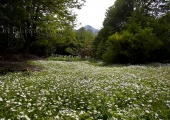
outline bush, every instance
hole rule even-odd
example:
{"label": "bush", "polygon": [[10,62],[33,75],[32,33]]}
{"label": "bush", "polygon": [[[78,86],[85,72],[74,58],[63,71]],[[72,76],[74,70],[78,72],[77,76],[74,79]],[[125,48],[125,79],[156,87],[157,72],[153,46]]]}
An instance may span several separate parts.
{"label": "bush", "polygon": [[151,28],[147,28],[141,29],[141,27],[137,33],[131,33],[128,31],[124,31],[121,33],[120,34],[116,33],[114,35],[110,36],[107,42],[108,49],[106,51],[102,56],[102,59],[107,63],[130,63],[134,64],[139,63],[153,62],[156,61],[156,57],[153,53],[161,48],[162,44],[161,40],[158,39],[154,33],[153,33]]}
{"label": "bush", "polygon": [[107,42],[106,41],[106,46],[108,46],[108,48],[104,54],[102,56],[102,60],[103,58],[104,62],[109,63],[126,63],[128,61],[127,58],[126,51],[123,50],[127,48],[124,47],[128,46],[125,44],[128,44],[128,41],[124,41],[122,38],[123,36],[117,33],[113,34],[115,35],[110,36]]}

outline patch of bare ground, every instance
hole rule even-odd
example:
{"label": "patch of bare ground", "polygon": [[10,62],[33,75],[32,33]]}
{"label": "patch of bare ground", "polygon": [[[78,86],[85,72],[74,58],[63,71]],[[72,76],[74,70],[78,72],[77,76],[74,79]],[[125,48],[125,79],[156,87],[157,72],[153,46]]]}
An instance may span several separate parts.
{"label": "patch of bare ground", "polygon": [[40,67],[31,65],[27,63],[29,62],[26,61],[33,60],[38,60],[43,59],[34,55],[28,54],[27,53],[26,57],[22,57],[24,56],[20,53],[15,53],[10,50],[0,49],[0,75],[7,74],[5,73],[12,72],[16,72],[23,71],[21,72],[28,71],[40,71],[41,69]]}

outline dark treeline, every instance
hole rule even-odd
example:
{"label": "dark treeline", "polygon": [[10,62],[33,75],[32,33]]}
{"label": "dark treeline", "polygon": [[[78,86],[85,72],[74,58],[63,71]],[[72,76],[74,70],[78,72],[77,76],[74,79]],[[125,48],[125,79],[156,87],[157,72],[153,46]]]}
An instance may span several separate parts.
{"label": "dark treeline", "polygon": [[73,7],[79,9],[84,5],[85,0],[76,1],[74,0],[52,0],[17,0],[19,1],[10,0],[0,2],[0,47],[6,48],[18,52],[22,52],[24,57],[28,53],[34,54],[40,56],[50,56],[51,54],[76,55],[80,55],[81,57],[90,56],[97,59],[101,59],[107,63],[130,63],[134,64],[138,63],[159,62],[165,62],[170,60],[170,1],[168,0],[116,0],[115,4],[110,7],[106,12],[105,20],[103,22],[103,27],[96,37],[91,30],[86,30],[83,27],[77,30],[74,30],[76,17],[72,11]]}

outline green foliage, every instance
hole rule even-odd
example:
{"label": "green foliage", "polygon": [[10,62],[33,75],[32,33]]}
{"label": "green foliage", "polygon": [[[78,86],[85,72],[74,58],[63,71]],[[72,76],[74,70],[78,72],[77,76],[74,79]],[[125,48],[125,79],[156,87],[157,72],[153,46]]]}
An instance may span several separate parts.
{"label": "green foliage", "polygon": [[76,55],[77,49],[76,50],[77,46],[78,42],[77,44],[76,34],[75,30],[71,29],[67,28],[69,29],[67,29],[60,34],[57,35],[57,40],[56,49],[57,49],[55,53],[57,54],[70,55]]}
{"label": "green foliage", "polygon": [[77,52],[76,55],[80,55],[83,59],[85,56],[92,56],[93,44],[95,37],[95,36],[92,31],[88,30],[84,30],[86,29],[83,27],[81,28],[76,31],[77,37],[76,36],[77,40],[77,46],[78,44],[77,48]]}
{"label": "green foliage", "polygon": [[[13,38],[7,38],[11,40],[14,38],[15,39],[21,39],[24,41],[23,50],[24,54],[27,53],[31,45],[34,44],[40,43],[39,47],[40,46],[42,46],[40,42],[35,42],[40,39],[42,43],[44,39],[45,40],[49,40],[45,38],[53,36],[53,39],[56,40],[56,36],[57,32],[61,30],[65,30],[69,27],[73,28],[75,25],[74,20],[75,22],[76,16],[73,12],[73,8],[80,9],[84,4],[85,0],[76,1],[74,0],[59,0],[61,1],[56,0],[50,1],[52,0],[40,0],[42,1],[36,0],[32,1],[28,0],[16,1],[10,0],[4,4],[0,4],[0,12],[1,16],[0,21],[1,19],[0,25],[3,30],[5,29],[9,29],[11,33],[4,33],[9,36],[13,36]],[[48,45],[45,47],[49,47],[49,44],[44,43],[43,43],[43,47],[45,44]],[[1,40],[6,41],[6,38]],[[4,38],[6,37],[5,35]]]}
{"label": "green foliage", "polygon": [[133,5],[133,0],[117,0],[114,5],[111,6],[106,12],[106,16],[104,21],[103,22],[103,27],[99,32],[94,42],[94,55],[95,57],[100,59],[102,54],[103,54],[106,49],[105,44],[109,36],[117,32],[120,32],[121,30],[124,26],[128,20],[128,17],[130,17],[132,13],[134,4]]}
{"label": "green foliage", "polygon": [[65,61],[69,62],[76,61],[82,61],[81,57],[77,56],[68,55],[70,56],[62,55],[55,55],[48,57],[47,60],[60,61]]}
{"label": "green foliage", "polygon": [[111,6],[106,13],[106,17],[103,23],[104,28],[106,26],[112,27],[113,31],[119,32],[124,25],[128,20],[128,18],[132,13],[134,6],[133,0],[117,0],[114,5]]}
{"label": "green foliage", "polygon": [[170,60],[170,48],[169,50],[170,44],[170,21],[169,23],[170,18],[170,14],[168,12],[168,14],[159,19],[152,23],[153,31],[156,35],[162,42],[163,44],[161,48],[155,53],[153,54],[157,54],[157,58],[159,61]]}
{"label": "green foliage", "polygon": [[103,23],[103,27],[96,38],[94,44],[94,53],[97,58],[101,58],[107,63],[141,63],[156,62],[160,62],[169,61],[170,59],[169,54],[170,56],[170,35],[169,37],[170,31],[170,26],[169,19],[170,21],[169,6],[170,2],[166,1],[129,1],[129,2],[122,0],[117,0],[113,6],[109,8],[107,12],[106,17]]}
{"label": "green foliage", "polygon": [[100,30],[98,34],[95,38],[93,44],[94,44],[93,53],[95,55],[92,55],[96,58],[101,59],[101,56],[105,50],[105,43],[107,39],[108,36],[113,34],[112,29],[111,27],[107,26],[105,27],[104,27]]}
{"label": "green foliage", "polygon": [[127,60],[126,56],[127,58],[127,53],[126,49],[128,49],[128,44],[129,40],[131,40],[133,36],[130,34],[126,32],[124,33],[121,35],[120,35],[117,33],[116,33],[109,37],[109,38],[106,44],[107,44],[108,48],[102,56],[102,57],[104,61],[104,62],[109,63],[122,63],[126,61]]}
{"label": "green foliage", "polygon": [[147,62],[153,62],[158,61],[155,58],[154,54],[153,53],[157,50],[159,50],[162,46],[162,42],[159,38],[158,39],[154,33],[153,33],[151,28],[144,28],[146,29],[141,29],[138,34],[135,35],[135,40],[132,45],[134,45],[134,49],[133,47],[132,50],[135,51],[133,55],[133,53],[129,55],[131,60],[133,60],[132,62],[146,63]]}
{"label": "green foliage", "polygon": [[79,61],[90,61],[87,63],[95,65],[101,64],[100,63],[99,64],[97,60],[90,57],[87,57],[87,56],[84,58],[83,58],[80,56],[66,55],[61,55],[55,54],[57,55],[53,55],[47,58],[47,60],[58,61],[59,61],[73,62],[74,60],[74,62]]}
{"label": "green foliage", "polygon": [[137,33],[134,34],[129,32],[130,31],[123,31],[123,32],[119,34],[117,33],[109,37],[108,41],[108,50],[104,53],[102,57],[105,62],[110,63],[139,63],[154,62],[155,60],[154,52],[162,47],[162,41],[158,39],[154,33],[153,33],[151,28],[146,28],[144,29],[139,29]]}

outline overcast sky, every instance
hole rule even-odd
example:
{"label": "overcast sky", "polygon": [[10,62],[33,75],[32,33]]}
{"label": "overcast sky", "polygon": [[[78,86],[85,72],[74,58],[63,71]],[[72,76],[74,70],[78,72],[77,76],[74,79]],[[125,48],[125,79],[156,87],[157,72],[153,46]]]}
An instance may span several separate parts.
{"label": "overcast sky", "polygon": [[86,25],[90,25],[95,28],[98,29],[100,29],[102,26],[103,21],[105,17],[106,10],[111,6],[114,4],[115,0],[86,0],[85,6],[81,7],[83,8],[79,10],[75,10],[75,13],[79,15],[77,17],[78,23],[81,23],[81,26],[77,27],[79,28]]}

